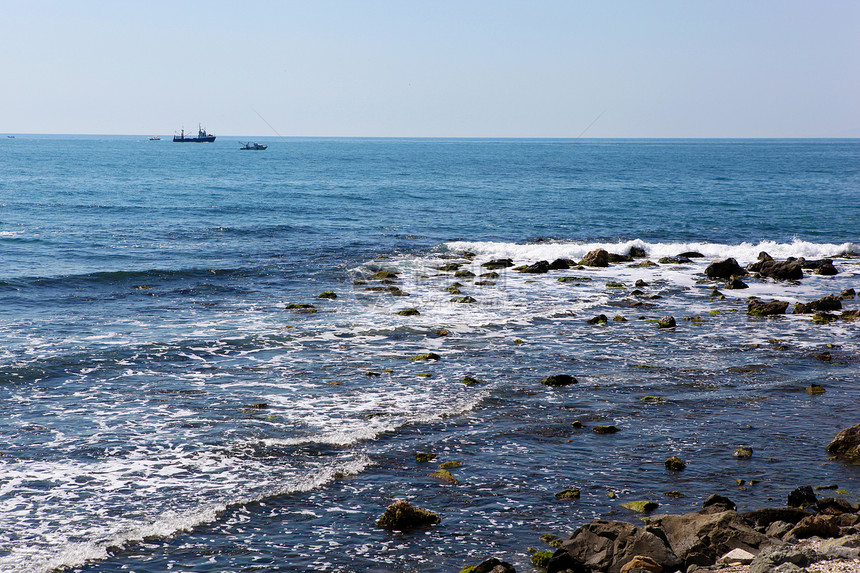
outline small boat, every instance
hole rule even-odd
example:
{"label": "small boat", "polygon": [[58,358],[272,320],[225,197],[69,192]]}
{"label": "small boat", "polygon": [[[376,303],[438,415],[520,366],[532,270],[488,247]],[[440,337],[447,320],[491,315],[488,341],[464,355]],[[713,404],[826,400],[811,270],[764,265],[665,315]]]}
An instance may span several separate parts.
{"label": "small boat", "polygon": [[210,134],[206,132],[206,130],[199,126],[198,131],[197,137],[186,137],[184,134],[184,129],[182,130],[180,135],[174,135],[173,140],[175,142],[213,142],[216,138],[215,134]]}
{"label": "small boat", "polygon": [[267,149],[267,145],[260,144],[255,142],[248,142],[243,145],[239,150],[263,150]]}
{"label": "small boat", "polygon": [[148,139],[152,141],[157,141],[162,139],[160,137],[156,135],[157,136],[152,136],[148,138]]}

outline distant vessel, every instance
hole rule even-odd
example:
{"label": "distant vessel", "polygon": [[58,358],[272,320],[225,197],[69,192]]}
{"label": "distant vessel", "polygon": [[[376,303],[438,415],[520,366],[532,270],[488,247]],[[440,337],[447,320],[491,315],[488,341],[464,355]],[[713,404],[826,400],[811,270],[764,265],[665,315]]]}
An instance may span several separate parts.
{"label": "distant vessel", "polygon": [[182,130],[180,135],[174,135],[173,140],[175,142],[214,142],[216,136],[212,134],[208,134],[203,128],[199,126],[198,133],[197,137],[186,137],[184,134],[184,129]]}
{"label": "distant vessel", "polygon": [[251,143],[250,142],[244,144],[239,150],[263,150],[267,149],[267,145],[259,144],[255,142]]}
{"label": "distant vessel", "polygon": [[158,135],[149,137],[149,140],[154,141],[161,140],[161,139]]}

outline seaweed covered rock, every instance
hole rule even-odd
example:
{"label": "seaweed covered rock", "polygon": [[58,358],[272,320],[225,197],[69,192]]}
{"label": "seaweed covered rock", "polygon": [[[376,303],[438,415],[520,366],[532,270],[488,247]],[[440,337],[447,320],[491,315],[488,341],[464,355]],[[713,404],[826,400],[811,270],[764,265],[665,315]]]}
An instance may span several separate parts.
{"label": "seaweed covered rock", "polygon": [[713,262],[707,267],[705,272],[708,278],[715,279],[731,279],[732,277],[745,275],[746,271],[741,267],[734,258],[729,258]]}
{"label": "seaweed covered rock", "polygon": [[860,458],[860,423],[839,432],[827,446],[827,451],[834,455],[841,456],[848,458]]}
{"label": "seaweed covered rock", "polygon": [[530,265],[521,268],[520,272],[524,273],[533,274],[540,274],[547,273],[550,269],[550,264],[547,260],[542,260]]}
{"label": "seaweed covered rock", "polygon": [[474,566],[469,566],[461,570],[461,573],[516,573],[516,569],[510,563],[494,558],[490,558]]}
{"label": "seaweed covered rock", "polygon": [[748,314],[756,316],[768,316],[781,314],[785,314],[787,308],[789,303],[785,301],[774,300],[769,302],[765,302],[757,299],[751,299],[748,304]]}
{"label": "seaweed covered rock", "polygon": [[552,387],[561,387],[569,385],[578,383],[578,380],[574,377],[569,375],[563,374],[559,374],[557,375],[553,375],[546,378],[541,381],[541,384]]}
{"label": "seaweed covered rock", "polygon": [[388,507],[381,518],[376,523],[377,526],[385,529],[405,531],[410,529],[423,528],[438,524],[441,521],[438,515],[432,512],[413,507],[403,499],[397,500]]}
{"label": "seaweed covered rock", "polygon": [[502,259],[495,259],[481,264],[481,266],[489,270],[500,269],[514,266],[512,259],[508,258]]}

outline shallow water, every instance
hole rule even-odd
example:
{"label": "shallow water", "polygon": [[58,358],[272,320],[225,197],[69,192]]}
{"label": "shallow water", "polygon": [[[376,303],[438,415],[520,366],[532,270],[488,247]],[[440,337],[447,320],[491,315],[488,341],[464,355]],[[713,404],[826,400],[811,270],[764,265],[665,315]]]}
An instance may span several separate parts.
{"label": "shallow water", "polygon": [[[852,502],[860,501],[858,467],[828,459],[824,447],[838,430],[858,422],[858,321],[814,324],[810,314],[760,318],[746,315],[747,296],[807,302],[860,284],[858,141],[271,140],[267,151],[247,155],[226,137],[209,146],[184,146],[126,138],[20,137],[4,142],[7,164],[0,186],[0,437],[0,569],[12,571],[255,571],[452,571],[495,554],[528,572],[528,548],[541,548],[543,532],[562,536],[593,517],[635,519],[619,503],[647,497],[669,512],[692,510],[710,493],[726,494],[744,508],[780,505],[797,485],[837,485]],[[694,250],[705,256],[680,265],[572,269],[533,275],[502,268],[497,278],[459,277],[436,268],[455,261],[478,276],[485,261],[509,256],[517,265],[561,258],[579,259],[598,246],[619,253],[643,247],[652,261]],[[749,289],[734,292],[704,278],[709,260],[733,256],[744,266],[764,250],[776,257],[836,258],[837,277],[808,276],[795,284],[748,278]],[[442,524],[426,531],[390,534],[373,526],[387,505],[399,497],[441,514]],[[428,477],[443,461],[458,461],[455,486]],[[556,372],[574,375],[579,384],[562,388],[543,387],[539,381]],[[619,426],[614,436],[573,429],[574,421]],[[447,287],[456,280],[475,303],[454,303]],[[583,491],[578,501],[557,501],[553,493],[574,485]],[[683,472],[667,472],[662,463],[673,454],[689,463]],[[399,274],[391,286],[368,278],[382,268]],[[753,458],[739,461],[731,453],[742,444],[754,447]],[[658,329],[652,319],[674,315],[676,329]],[[434,452],[434,462],[416,463],[415,452]],[[316,312],[286,309],[290,303],[314,304]],[[438,361],[410,360],[427,351],[439,354]],[[823,395],[806,394],[812,382],[827,388]],[[367,288],[396,286],[405,297]],[[585,322],[600,313],[610,318],[603,326]],[[417,317],[393,314],[407,307],[419,310]],[[324,290],[335,290],[337,299],[317,299]],[[649,284],[633,295],[637,279]],[[708,296],[716,286],[726,299]],[[466,374],[482,382],[465,386]]]}

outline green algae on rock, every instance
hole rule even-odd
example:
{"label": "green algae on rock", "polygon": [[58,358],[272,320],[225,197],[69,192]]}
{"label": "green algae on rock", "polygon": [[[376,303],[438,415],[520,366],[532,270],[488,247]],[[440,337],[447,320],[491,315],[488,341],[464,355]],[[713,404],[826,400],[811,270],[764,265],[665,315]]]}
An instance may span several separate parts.
{"label": "green algae on rock", "polygon": [[554,494],[555,499],[564,500],[580,499],[580,488],[567,488]]}
{"label": "green algae on rock", "polygon": [[458,479],[451,474],[448,470],[444,469],[440,469],[432,473],[428,476],[445,482],[446,482],[452,485],[457,485],[460,483]]}
{"label": "green algae on rock", "polygon": [[433,460],[437,457],[435,453],[423,452],[419,452],[415,454],[415,458],[417,462],[422,463],[428,462]]}
{"label": "green algae on rock", "polygon": [[438,515],[432,512],[414,507],[404,500],[397,500],[388,507],[381,518],[376,522],[376,526],[386,529],[403,531],[412,529],[428,527],[440,523],[441,519]]}
{"label": "green algae on rock", "polygon": [[659,507],[659,504],[655,502],[647,500],[638,500],[620,504],[621,506],[632,511],[639,513],[647,513],[653,511]]}
{"label": "green algae on rock", "polygon": [[337,298],[337,294],[333,291],[329,290],[320,293],[317,298],[330,299],[335,299]]}
{"label": "green algae on rock", "polygon": [[414,356],[409,360],[416,361],[439,360],[441,356],[435,353],[429,352],[427,353],[422,353]]}
{"label": "green algae on rock", "polygon": [[680,471],[686,469],[686,463],[676,456],[672,456],[665,461],[665,466],[667,470],[674,471]]}

